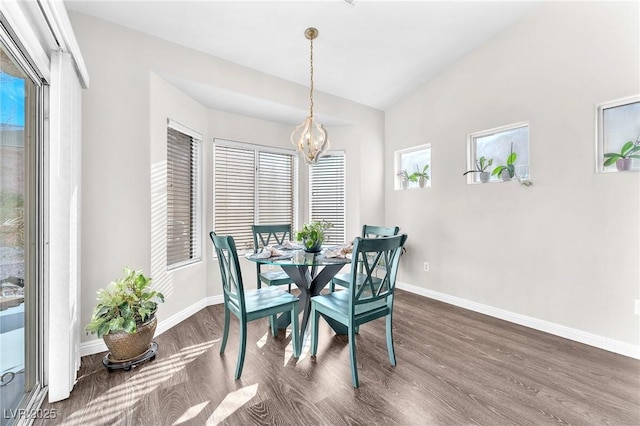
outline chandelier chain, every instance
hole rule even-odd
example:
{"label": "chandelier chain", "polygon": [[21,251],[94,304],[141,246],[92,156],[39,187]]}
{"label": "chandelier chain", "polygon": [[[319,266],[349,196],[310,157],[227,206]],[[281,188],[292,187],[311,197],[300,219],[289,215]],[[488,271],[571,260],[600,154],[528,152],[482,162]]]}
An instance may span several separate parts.
{"label": "chandelier chain", "polygon": [[314,70],[313,67],[313,38],[311,38],[310,41],[310,117],[313,117],[313,88],[314,90],[313,75]]}

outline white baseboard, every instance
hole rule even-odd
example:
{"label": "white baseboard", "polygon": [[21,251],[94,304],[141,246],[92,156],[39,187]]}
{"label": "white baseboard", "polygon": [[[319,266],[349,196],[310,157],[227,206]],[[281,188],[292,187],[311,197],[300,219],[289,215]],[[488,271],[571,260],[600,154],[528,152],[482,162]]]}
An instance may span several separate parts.
{"label": "white baseboard", "polygon": [[[166,319],[159,321],[156,331],[155,336],[159,335],[185,320],[205,307],[223,303],[223,296],[219,295],[205,298]],[[102,339],[96,339],[91,341],[82,343],[80,345],[80,355],[82,356],[91,355],[97,353],[103,352],[108,350]]]}
{"label": "white baseboard", "polygon": [[630,344],[557,324],[475,302],[405,283],[397,282],[396,284],[397,288],[403,290],[429,298],[441,301],[459,307],[541,331],[626,356],[636,359],[640,359],[640,346]]}

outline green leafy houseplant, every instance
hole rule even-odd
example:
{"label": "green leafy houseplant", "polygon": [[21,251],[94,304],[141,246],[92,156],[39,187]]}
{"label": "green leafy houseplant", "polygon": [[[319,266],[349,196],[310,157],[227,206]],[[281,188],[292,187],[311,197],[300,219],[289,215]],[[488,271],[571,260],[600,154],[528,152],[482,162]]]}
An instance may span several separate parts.
{"label": "green leafy houseplant", "polygon": [[417,165],[416,167],[416,171],[412,173],[409,177],[409,180],[413,182],[418,182],[420,187],[424,187],[424,186],[426,182],[429,178],[427,171],[429,167],[427,163],[421,170]]}
{"label": "green leafy houseplant", "polygon": [[164,297],[162,293],[148,289],[152,279],[147,277],[140,271],[135,271],[125,266],[123,277],[111,283],[107,288],[98,290],[97,295],[98,303],[94,310],[91,321],[86,327],[86,331],[101,337],[111,333],[125,332],[134,334],[139,326],[153,317],[157,309],[158,303],[164,302]]}
{"label": "green leafy houseplant", "polygon": [[320,221],[313,221],[303,225],[302,229],[296,232],[296,241],[302,241],[305,251],[311,252],[315,252],[319,251],[324,240],[325,236],[325,230],[331,228],[333,225],[329,222],[325,220]]}
{"label": "green leafy houseplant", "polygon": [[505,169],[508,173],[509,178],[513,178],[515,175],[515,163],[517,158],[517,154],[513,150],[513,142],[511,145],[511,150],[506,160],[506,165],[502,165],[498,166],[492,171],[492,175],[496,176],[500,176]]}
{"label": "green leafy houseplant", "polygon": [[485,183],[489,181],[491,175],[487,171],[488,167],[490,167],[493,163],[493,159],[486,159],[483,155],[477,160],[475,161],[476,165],[476,169],[467,171],[462,175],[464,176],[470,173],[480,173],[480,178],[481,182]]}
{"label": "green leafy houseplant", "polygon": [[635,153],[640,152],[640,138],[634,142],[630,140],[623,145],[619,153],[605,153],[604,156],[605,160],[603,164],[606,167],[616,164],[617,170],[629,170],[631,165],[631,159],[635,158],[640,160],[640,155]]}

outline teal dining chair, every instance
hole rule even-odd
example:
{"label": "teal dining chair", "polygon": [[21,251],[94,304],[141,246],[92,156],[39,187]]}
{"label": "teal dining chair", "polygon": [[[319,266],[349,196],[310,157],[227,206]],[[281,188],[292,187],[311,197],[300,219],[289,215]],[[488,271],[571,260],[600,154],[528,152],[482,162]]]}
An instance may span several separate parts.
{"label": "teal dining chair", "polygon": [[[406,233],[395,236],[365,239],[358,237],[354,242],[349,288],[345,291],[335,292],[316,296],[311,299],[311,355],[315,356],[317,352],[319,319],[321,315],[346,326],[349,344],[352,381],[353,387],[359,387],[356,359],[356,330],[360,325],[382,317],[386,317],[386,340],[389,358],[392,366],[396,365],[395,353],[393,344],[392,327],[393,302],[397,272],[402,249],[407,237]],[[382,270],[376,267],[382,261],[387,266]],[[362,273],[357,272],[360,262],[362,266]]]}
{"label": "teal dining chair", "polygon": [[[291,224],[261,225],[257,225],[253,224],[252,229],[254,248],[254,253],[257,253],[260,249],[269,245],[283,245],[286,241],[291,240],[292,236]],[[271,271],[262,271],[263,264],[256,263],[257,279],[257,287],[261,289],[261,284],[263,283],[269,286],[288,285],[288,291],[291,292],[291,285],[293,281],[283,270]]]}
{"label": "teal dining chair", "polygon": [[251,321],[266,317],[270,317],[270,324],[273,336],[277,336],[276,315],[280,313],[290,312],[292,320],[292,342],[294,355],[297,359],[300,355],[301,346],[299,338],[298,321],[299,303],[299,298],[276,287],[268,287],[246,291],[245,292],[234,239],[230,236],[218,236],[212,231],[210,236],[216,251],[221,274],[224,296],[224,327],[220,353],[223,354],[227,343],[231,313],[239,319],[240,341],[235,375],[235,379],[240,379],[245,358],[247,334],[247,324]]}
{"label": "teal dining chair", "polygon": [[[376,238],[397,235],[400,229],[399,227],[386,227],[370,225],[363,225],[361,238]],[[349,278],[349,274],[337,274],[332,280],[329,288],[331,292],[335,291],[335,286],[336,284],[346,288],[349,286],[350,279]]]}

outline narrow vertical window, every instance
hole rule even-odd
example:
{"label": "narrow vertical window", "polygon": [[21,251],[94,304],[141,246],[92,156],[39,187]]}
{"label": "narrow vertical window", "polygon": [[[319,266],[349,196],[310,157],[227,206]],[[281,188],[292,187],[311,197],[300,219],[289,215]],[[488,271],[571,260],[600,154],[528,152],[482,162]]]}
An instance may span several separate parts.
{"label": "narrow vertical window", "polygon": [[200,260],[199,231],[199,172],[198,172],[200,136],[183,128],[177,129],[177,123],[170,122],[167,135],[167,264],[170,269]]}
{"label": "narrow vertical window", "polygon": [[345,156],[344,152],[333,152],[323,156],[316,165],[310,167],[310,221],[317,221],[325,220],[334,225],[325,232],[325,244],[341,244],[345,242],[346,234],[346,205]]}

